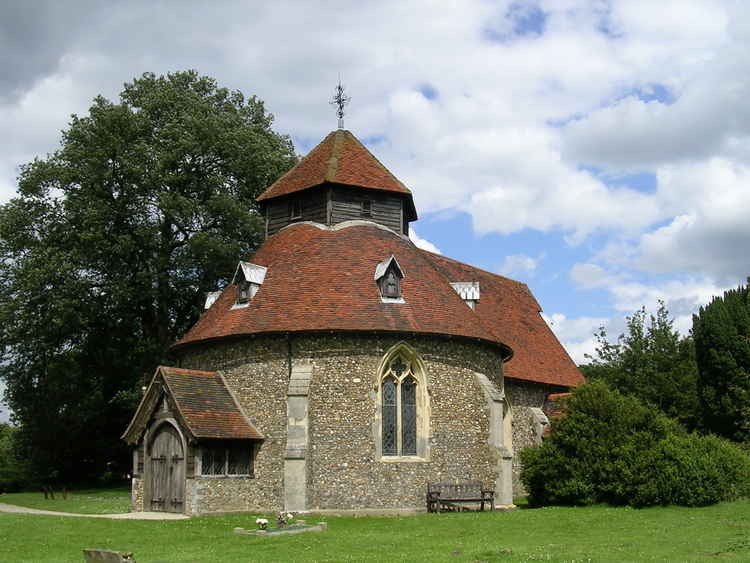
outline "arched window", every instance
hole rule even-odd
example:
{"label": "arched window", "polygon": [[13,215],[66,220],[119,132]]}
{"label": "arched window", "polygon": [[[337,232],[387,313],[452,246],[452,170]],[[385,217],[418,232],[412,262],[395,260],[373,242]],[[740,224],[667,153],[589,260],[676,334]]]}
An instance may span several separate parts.
{"label": "arched window", "polygon": [[386,371],[381,380],[381,394],[382,456],[418,456],[418,402],[419,384],[413,373],[411,364],[404,361],[401,356],[397,356],[387,367]]}

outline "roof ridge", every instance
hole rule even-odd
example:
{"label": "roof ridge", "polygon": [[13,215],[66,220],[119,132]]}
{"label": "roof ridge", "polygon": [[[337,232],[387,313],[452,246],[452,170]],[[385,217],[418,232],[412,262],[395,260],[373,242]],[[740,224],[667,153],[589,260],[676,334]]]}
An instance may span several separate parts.
{"label": "roof ridge", "polygon": [[[331,132],[289,170],[269,186],[255,200],[260,202],[309,189],[324,183],[333,183],[345,186],[353,186],[400,194],[407,197],[410,207],[413,208],[412,193],[358,138],[348,130],[341,129]],[[416,210],[412,209],[411,214],[416,215]]]}
{"label": "roof ridge", "polygon": [[516,285],[528,295],[535,305],[539,313],[543,313],[543,309],[526,282],[521,282],[505,276],[488,271],[446,256],[422,249],[420,249],[421,251],[432,255],[437,258],[452,262],[480,272],[488,275],[500,280],[508,281]]}
{"label": "roof ridge", "polygon": [[299,166],[309,158],[317,148],[324,144],[328,138],[336,133],[335,131],[331,131],[331,132],[305,155],[300,158],[295,165],[290,168],[269,186],[260,194],[256,200],[262,199],[264,194],[268,191],[275,185],[279,183],[286,178],[292,174],[298,166]]}
{"label": "roof ridge", "polygon": [[[437,267],[429,257],[423,254],[424,250],[418,247],[409,239],[412,245],[418,250],[417,254],[441,279],[445,280],[446,285],[452,289],[451,293],[456,296],[477,321],[481,327],[485,329],[489,334],[494,335],[497,341],[502,343],[511,352],[504,360],[504,362],[510,361],[514,355],[514,351],[510,346],[506,344],[502,335],[498,334],[494,327],[490,326],[477,312],[469,307],[451,285],[451,281],[446,274]],[[428,254],[436,254],[430,252]]]}
{"label": "roof ridge", "polygon": [[[181,423],[192,436],[193,438],[197,438],[194,430],[188,422],[182,407],[169,380],[169,378],[165,376],[165,372],[169,369],[169,366],[158,366],[157,370],[161,374],[165,387],[167,388],[175,406],[176,413],[179,417]],[[190,375],[198,375],[197,373]]]}
{"label": "roof ridge", "polygon": [[409,193],[412,191],[392,173],[363,143],[353,134],[347,130],[343,130],[355,143],[370,155],[377,165],[379,165],[382,170],[389,175],[402,187]]}
{"label": "roof ridge", "polygon": [[180,372],[187,374],[193,375],[210,376],[215,376],[219,375],[217,371],[197,370],[177,367],[171,366],[165,366],[161,365],[156,368],[169,371]]}
{"label": "roof ridge", "polygon": [[448,260],[469,268],[492,276],[498,278],[512,282],[518,285],[525,286],[528,290],[528,287],[526,283],[486,270],[444,255],[420,248],[421,251],[437,257],[440,259]]}
{"label": "roof ridge", "polygon": [[326,172],[324,177],[325,181],[331,182],[335,182],[336,174],[338,170],[340,150],[344,140],[343,130],[337,130],[335,134],[330,158],[328,159]]}

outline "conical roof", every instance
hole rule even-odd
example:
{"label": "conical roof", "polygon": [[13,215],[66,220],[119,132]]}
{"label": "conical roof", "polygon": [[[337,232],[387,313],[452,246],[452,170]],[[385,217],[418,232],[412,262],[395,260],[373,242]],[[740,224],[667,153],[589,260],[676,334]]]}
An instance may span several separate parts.
{"label": "conical roof", "polygon": [[332,132],[295,166],[273,184],[256,199],[260,202],[273,198],[297,192],[328,182],[403,194],[407,196],[412,207],[411,191],[384,166],[377,159],[350,131],[341,129]]}

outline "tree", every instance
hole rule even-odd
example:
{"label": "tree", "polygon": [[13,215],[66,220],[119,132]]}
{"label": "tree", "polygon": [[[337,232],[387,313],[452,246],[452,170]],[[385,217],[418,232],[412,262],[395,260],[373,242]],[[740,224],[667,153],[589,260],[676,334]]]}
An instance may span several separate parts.
{"label": "tree", "polygon": [[101,473],[107,461],[124,458],[119,437],[133,410],[144,381],[166,357],[166,348],[193,324],[201,310],[205,293],[228,281],[239,258],[247,255],[260,243],[263,229],[254,198],[296,161],[291,140],[272,131],[272,119],[261,100],[219,87],[213,79],[188,71],[158,77],[149,73],[125,85],[118,104],[97,96],[86,117],[74,116],[63,134],[59,151],[21,167],[18,196],[0,208],[0,375],[7,383],[6,398],[20,427],[18,436],[41,480],[56,476],[65,480]]}
{"label": "tree", "polygon": [[16,439],[17,429],[5,423],[0,423],[0,495],[4,492],[14,492],[20,489],[25,483],[26,477],[23,465],[17,456]]}
{"label": "tree", "polygon": [[699,377],[698,382],[699,397],[706,429],[719,435],[738,441],[750,442],[750,279],[748,285],[724,292],[723,297],[716,297],[693,317],[693,328]]}
{"label": "tree", "polygon": [[656,315],[650,315],[647,323],[645,307],[626,319],[628,332],[620,335],[616,344],[610,343],[603,327],[596,335],[597,343],[596,354],[589,365],[580,366],[587,379],[605,381],[609,386],[623,393],[629,394],[657,407],[669,416],[678,420],[690,429],[695,429],[700,421],[697,391],[697,373],[693,340],[690,336],[682,338],[674,328],[664,303],[660,302]]}
{"label": "tree", "polygon": [[523,450],[521,456],[523,466],[521,478],[529,493],[531,505],[609,503],[615,505],[644,506],[666,504],[697,506],[738,498],[750,492],[750,458],[734,444],[713,436],[690,435],[676,422],[638,399],[609,389],[604,382],[590,382],[578,388],[566,402],[563,415],[552,422],[551,432],[540,446]]}

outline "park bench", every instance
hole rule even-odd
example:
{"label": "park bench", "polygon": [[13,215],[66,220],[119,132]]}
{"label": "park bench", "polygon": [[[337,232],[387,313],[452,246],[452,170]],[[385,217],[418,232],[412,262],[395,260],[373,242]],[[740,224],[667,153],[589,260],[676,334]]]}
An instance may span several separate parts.
{"label": "park bench", "polygon": [[428,512],[440,512],[445,509],[454,510],[464,503],[479,503],[482,511],[484,510],[485,503],[489,503],[490,510],[494,510],[495,505],[494,500],[494,490],[484,488],[481,482],[448,483],[428,483],[426,500]]}
{"label": "park bench", "polygon": [[104,549],[83,549],[85,563],[136,563],[132,552],[125,553]]}

